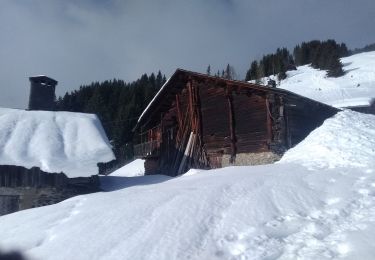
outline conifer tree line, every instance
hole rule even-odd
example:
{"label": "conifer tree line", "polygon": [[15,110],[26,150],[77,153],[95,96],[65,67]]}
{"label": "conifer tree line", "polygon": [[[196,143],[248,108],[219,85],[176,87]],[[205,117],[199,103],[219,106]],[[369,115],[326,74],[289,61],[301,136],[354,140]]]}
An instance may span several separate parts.
{"label": "conifer tree line", "polygon": [[135,125],[139,116],[157,92],[166,81],[166,77],[159,71],[156,76],[153,72],[151,75],[143,74],[140,79],[130,83],[126,83],[125,81],[116,79],[102,82],[94,82],[88,85],[79,86],[80,88],[64,95],[64,97],[59,97],[56,103],[56,109],[59,111],[67,111],[89,113],[97,114],[102,123],[107,135],[111,141],[117,158],[121,161],[131,159],[133,155],[131,142],[133,138],[132,129]]}
{"label": "conifer tree line", "polygon": [[[213,75],[213,76],[217,77],[221,77],[226,79],[235,80],[236,80],[238,76],[237,75],[233,66],[232,66],[228,63],[224,71],[224,68],[220,73],[220,70],[216,71],[218,72]],[[207,75],[211,75],[211,65],[208,65],[207,70],[206,68],[206,73]]]}
{"label": "conifer tree line", "polygon": [[314,68],[328,71],[328,77],[337,77],[343,75],[343,66],[339,59],[349,55],[350,53],[347,47],[344,43],[339,44],[332,40],[323,41],[313,40],[314,41],[305,42],[295,47],[292,55],[287,48],[278,48],[274,54],[270,54],[263,56],[261,60],[252,62],[246,74],[245,81],[253,80],[258,81],[260,78],[267,77],[271,75],[277,75],[279,80],[286,78],[286,71],[294,69],[298,66],[309,64]]}
{"label": "conifer tree line", "polygon": [[365,52],[375,51],[375,43],[371,43],[373,44],[369,44],[365,46],[362,48],[357,48],[352,51],[350,51],[350,54],[356,54],[360,53]]}

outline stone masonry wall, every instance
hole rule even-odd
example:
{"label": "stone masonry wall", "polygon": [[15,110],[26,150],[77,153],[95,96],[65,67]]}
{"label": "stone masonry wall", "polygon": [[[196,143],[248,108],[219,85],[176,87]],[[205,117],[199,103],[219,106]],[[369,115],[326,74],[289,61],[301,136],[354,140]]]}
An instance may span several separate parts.
{"label": "stone masonry wall", "polygon": [[270,164],[280,160],[281,156],[272,152],[263,152],[261,153],[241,153],[237,154],[234,163],[230,164],[230,155],[226,154],[223,155],[222,162],[222,167],[231,166],[236,166],[255,165]]}

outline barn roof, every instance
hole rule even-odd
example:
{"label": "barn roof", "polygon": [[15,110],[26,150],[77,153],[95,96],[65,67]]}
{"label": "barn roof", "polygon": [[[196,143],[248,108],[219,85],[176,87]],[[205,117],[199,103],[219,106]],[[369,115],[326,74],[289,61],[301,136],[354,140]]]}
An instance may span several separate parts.
{"label": "barn roof", "polygon": [[98,173],[97,163],[102,162],[107,162],[115,159],[107,137],[97,116],[92,114],[65,112],[35,111],[27,111],[15,109],[0,108],[0,165],[12,165],[21,166],[26,168],[39,167],[42,171],[47,172],[56,173],[63,172],[69,177],[87,177]]}
{"label": "barn roof", "polygon": [[188,80],[193,79],[197,81],[208,81],[215,82],[218,86],[222,85],[235,86],[241,88],[248,88],[260,91],[281,94],[287,97],[294,98],[302,99],[308,102],[313,102],[334,110],[339,110],[320,102],[305,97],[284,89],[270,87],[252,83],[243,81],[234,80],[230,80],[223,78],[195,72],[190,71],[182,69],[177,69],[174,73],[161,88],[148,105],[140,116],[136,125],[133,130],[137,129],[146,122],[147,118],[148,118],[160,112],[163,105],[171,102],[173,95],[177,93],[184,87]]}

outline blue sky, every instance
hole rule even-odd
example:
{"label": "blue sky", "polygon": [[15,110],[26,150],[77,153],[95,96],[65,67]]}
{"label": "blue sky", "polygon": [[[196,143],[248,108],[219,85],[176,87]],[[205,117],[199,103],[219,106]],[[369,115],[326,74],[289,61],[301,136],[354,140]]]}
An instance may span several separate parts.
{"label": "blue sky", "polygon": [[291,48],[302,41],[332,38],[346,43],[351,49],[375,42],[375,35],[373,27],[375,23],[375,1],[371,0],[208,0],[135,0],[131,1],[117,0],[47,1],[41,0],[3,0],[0,4],[0,107],[26,108],[29,91],[28,76],[46,74],[58,80],[57,94],[62,95],[67,91],[78,88],[82,84],[114,78],[119,78],[129,81],[136,79],[143,73],[157,72],[159,69],[168,76],[178,67],[203,72],[210,63],[213,71],[224,69],[228,62],[233,65],[240,77],[243,77],[251,61],[280,47]]}

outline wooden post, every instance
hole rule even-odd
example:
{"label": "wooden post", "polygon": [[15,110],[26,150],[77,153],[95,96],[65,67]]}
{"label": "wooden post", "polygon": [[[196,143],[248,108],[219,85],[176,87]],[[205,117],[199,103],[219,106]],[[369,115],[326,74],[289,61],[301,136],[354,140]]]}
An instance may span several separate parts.
{"label": "wooden post", "polygon": [[231,154],[230,163],[234,163],[237,151],[236,143],[235,126],[235,122],[233,104],[233,99],[232,92],[227,86],[227,98],[229,110],[229,126],[230,130],[231,148]]}
{"label": "wooden post", "polygon": [[190,135],[185,151],[181,162],[178,170],[178,175],[180,175],[181,174],[183,170],[187,159],[189,155],[190,145],[191,147],[192,140],[194,136],[193,132],[191,132]]}
{"label": "wooden post", "polygon": [[182,126],[182,116],[181,111],[179,97],[177,93],[176,95],[176,103],[177,115],[179,128],[183,127]]}
{"label": "wooden post", "polygon": [[268,96],[267,96],[265,100],[266,107],[267,111],[267,133],[268,141],[268,145],[270,145],[272,141],[272,121],[270,108],[270,104]]}

